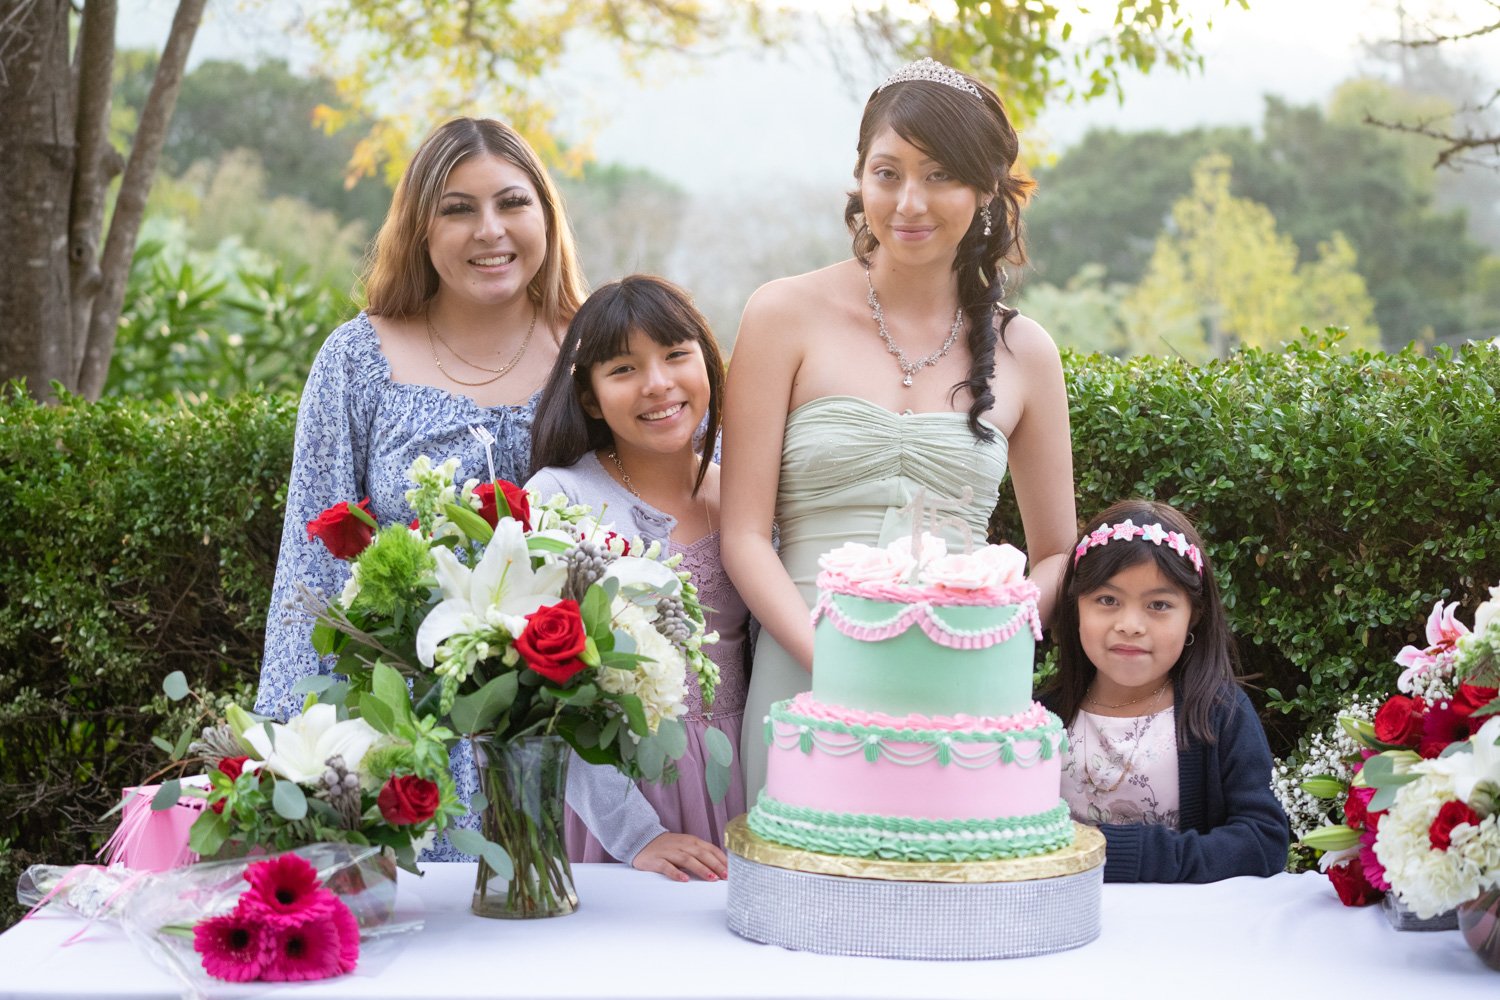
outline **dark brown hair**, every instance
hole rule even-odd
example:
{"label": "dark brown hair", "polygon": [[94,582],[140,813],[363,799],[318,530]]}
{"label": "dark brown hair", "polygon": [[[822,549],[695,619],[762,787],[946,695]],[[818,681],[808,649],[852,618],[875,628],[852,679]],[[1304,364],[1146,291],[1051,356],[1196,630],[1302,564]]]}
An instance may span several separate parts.
{"label": "dark brown hair", "polygon": [[[969,426],[976,439],[991,441],[994,433],[979,420],[995,404],[991,386],[996,342],[1004,343],[1004,330],[1018,312],[1001,304],[1005,285],[999,273],[1002,260],[1020,265],[1025,259],[1020,230],[1020,210],[1035,183],[1015,171],[1019,140],[995,91],[966,75],[979,91],[979,97],[946,84],[919,80],[896,83],[870,94],[860,125],[854,177],[861,178],[869,148],[880,131],[887,126],[938,162],[958,180],[981,193],[980,204],[990,209],[992,234],[986,238],[978,212],[958,246],[953,267],[957,275],[960,304],[969,321],[967,344],[971,359],[968,377],[954,386],[950,398],[967,388],[973,400],[968,412]],[[853,236],[854,255],[866,265],[878,243],[865,222],[863,200],[857,187],[846,202],[845,220]],[[1001,318],[998,332],[993,324],[997,312]]]}
{"label": "dark brown hair", "polygon": [[630,335],[639,332],[661,346],[671,346],[691,340],[698,343],[706,366],[710,395],[702,453],[694,486],[695,496],[709,468],[721,422],[724,374],[721,352],[709,324],[683,289],[661,278],[649,275],[631,275],[600,287],[580,307],[569,326],[563,347],[544,387],[533,424],[532,469],[572,466],[587,452],[613,445],[613,436],[605,420],[588,415],[582,404],[583,393],[592,391],[591,376],[593,367],[626,352]]}
{"label": "dark brown hair", "polygon": [[1052,631],[1058,650],[1058,670],[1044,697],[1066,724],[1072,724],[1098,671],[1081,647],[1079,601],[1100,588],[1121,571],[1153,559],[1162,575],[1186,594],[1192,607],[1191,645],[1185,647],[1169,674],[1176,696],[1177,731],[1180,743],[1190,734],[1206,744],[1216,742],[1210,719],[1216,704],[1232,695],[1238,680],[1238,661],[1204,543],[1189,519],[1168,505],[1142,498],[1118,502],[1087,523],[1080,540],[1097,528],[1129,520],[1139,527],[1158,522],[1165,531],[1181,533],[1203,556],[1201,576],[1190,561],[1167,544],[1154,544],[1139,538],[1091,548],[1076,562],[1070,562],[1061,583]]}

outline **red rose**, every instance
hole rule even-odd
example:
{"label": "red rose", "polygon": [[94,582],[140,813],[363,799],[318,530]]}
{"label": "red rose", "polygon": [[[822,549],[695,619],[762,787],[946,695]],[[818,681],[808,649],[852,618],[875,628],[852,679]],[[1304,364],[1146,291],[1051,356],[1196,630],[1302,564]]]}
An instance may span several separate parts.
{"label": "red rose", "polygon": [[1377,712],[1374,719],[1375,736],[1383,743],[1402,746],[1412,746],[1422,733],[1423,716],[1426,705],[1422,698],[1412,698],[1402,695],[1395,695],[1386,701]]}
{"label": "red rose", "polygon": [[1478,825],[1482,818],[1464,802],[1457,800],[1450,800],[1441,807],[1429,828],[1429,840],[1435,850],[1447,851],[1451,845],[1452,830],[1458,825],[1467,824]]}
{"label": "red rose", "polygon": [[1454,709],[1452,703],[1431,706],[1422,719],[1421,737],[1417,749],[1420,756],[1429,759],[1438,757],[1451,743],[1466,741],[1470,737],[1469,720]]}
{"label": "red rose", "polygon": [[1347,862],[1328,869],[1327,874],[1337,893],[1341,902],[1346,906],[1365,906],[1379,901],[1384,894],[1366,879],[1360,864],[1356,862]]}
{"label": "red rose", "polygon": [[[524,489],[504,480],[499,480],[499,488],[509,507],[511,517],[520,522],[524,530],[531,531],[529,496]],[[480,499],[481,505],[479,511],[480,516],[493,527],[497,525],[499,517],[495,494],[495,483],[483,483],[475,488],[474,495]]]}
{"label": "red rose", "polygon": [[392,776],[380,790],[377,799],[378,808],[387,822],[397,826],[417,824],[429,820],[436,812],[440,799],[439,788],[435,782],[414,775]]}
{"label": "red rose", "polygon": [[555,683],[564,684],[587,666],[578,658],[585,648],[586,636],[578,604],[572,600],[563,600],[555,605],[542,608],[526,617],[527,625],[515,642],[515,648],[530,669]]}
{"label": "red rose", "polygon": [[356,505],[345,502],[335,504],[307,523],[306,527],[308,540],[316,538],[322,541],[332,555],[341,560],[347,560],[357,555],[369,544],[375,529],[351,511],[350,506],[356,506],[368,516],[370,501],[368,497]]}
{"label": "red rose", "polygon": [[[251,758],[247,756],[221,758],[217,765],[217,769],[232,781],[237,780],[242,773],[246,762]],[[225,807],[225,799],[221,798],[210,805],[215,813],[222,814]]]}
{"label": "red rose", "polygon": [[1353,829],[1363,829],[1368,821],[1368,804],[1375,792],[1374,788],[1350,786],[1344,806],[1346,825]]}
{"label": "red rose", "polygon": [[1467,719],[1470,735],[1475,733],[1492,715],[1474,716],[1475,711],[1486,706],[1500,694],[1500,689],[1461,683],[1451,703],[1454,711]]}

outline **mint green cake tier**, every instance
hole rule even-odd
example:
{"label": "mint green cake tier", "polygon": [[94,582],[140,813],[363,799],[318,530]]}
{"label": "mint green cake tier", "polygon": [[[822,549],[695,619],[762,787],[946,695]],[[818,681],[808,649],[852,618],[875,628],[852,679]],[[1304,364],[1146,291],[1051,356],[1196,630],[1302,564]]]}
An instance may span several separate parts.
{"label": "mint green cake tier", "polygon": [[[934,642],[915,624],[898,636],[870,642],[843,635],[826,614],[816,624],[812,691],[823,703],[902,716],[913,714],[931,715],[1010,716],[1027,710],[1032,700],[1034,636],[1026,620],[1009,639],[983,649],[952,649]],[[966,632],[980,632],[1002,626],[1025,611],[1021,605],[955,606],[933,608],[933,615],[950,628]],[[830,594],[834,607],[851,621],[877,627],[902,614],[909,605],[840,594]]]}
{"label": "mint green cake tier", "polygon": [[871,815],[840,814],[780,803],[763,792],[747,816],[748,827],[758,836],[785,845],[826,854],[905,861],[956,862],[1025,857],[1062,849],[1072,842],[1074,830],[1067,804],[1060,799],[1057,807],[1040,815],[1002,819],[962,820],[933,820]]}

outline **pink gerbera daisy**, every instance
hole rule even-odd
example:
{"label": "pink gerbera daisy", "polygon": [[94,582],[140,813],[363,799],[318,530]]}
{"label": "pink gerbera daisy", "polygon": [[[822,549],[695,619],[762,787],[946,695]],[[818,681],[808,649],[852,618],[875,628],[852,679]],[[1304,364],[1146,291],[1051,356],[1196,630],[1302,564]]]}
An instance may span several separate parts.
{"label": "pink gerbera daisy", "polygon": [[244,876],[252,888],[242,897],[241,905],[252,908],[275,927],[286,927],[325,917],[332,903],[337,902],[337,897],[322,887],[314,867],[296,854],[286,854],[250,865]]}
{"label": "pink gerbera daisy", "polygon": [[342,900],[338,900],[330,909],[330,917],[339,934],[339,955],[341,972],[352,972],[357,964],[360,947],[360,930],[357,920],[349,908]]}
{"label": "pink gerbera daisy", "polygon": [[215,978],[235,982],[253,981],[260,976],[269,958],[273,942],[269,927],[264,926],[242,907],[237,907],[233,913],[201,921],[194,928],[194,950],[203,956],[203,965],[206,972]]}
{"label": "pink gerbera daisy", "polygon": [[299,924],[285,926],[276,934],[271,953],[261,973],[261,979],[265,981],[299,981],[323,979],[339,975],[346,971],[342,951],[341,932],[330,910]]}

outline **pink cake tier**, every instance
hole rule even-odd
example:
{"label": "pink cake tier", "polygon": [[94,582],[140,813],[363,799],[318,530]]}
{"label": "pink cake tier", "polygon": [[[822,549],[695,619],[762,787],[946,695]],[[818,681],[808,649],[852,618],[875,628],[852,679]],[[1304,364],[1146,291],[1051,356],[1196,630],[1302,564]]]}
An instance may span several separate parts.
{"label": "pink cake tier", "polygon": [[1067,741],[1060,720],[1034,701],[1026,711],[1007,717],[892,715],[827,705],[808,693],[773,705],[767,724],[768,764],[766,786],[749,817],[750,828],[759,835],[784,844],[827,853],[905,860],[956,861],[1025,856],[1055,850],[1071,842],[1073,824],[1059,795],[1061,757]]}

